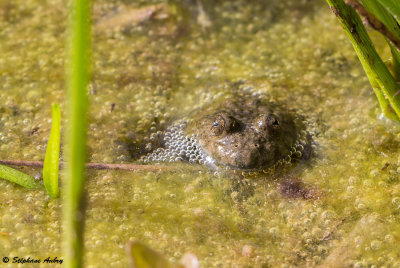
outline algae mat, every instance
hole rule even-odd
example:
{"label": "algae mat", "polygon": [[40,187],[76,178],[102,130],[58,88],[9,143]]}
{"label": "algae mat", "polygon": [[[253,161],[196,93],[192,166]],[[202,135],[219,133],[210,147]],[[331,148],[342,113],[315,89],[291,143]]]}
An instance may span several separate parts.
{"label": "algae mat", "polygon": [[[196,254],[202,267],[289,267],[293,266],[356,267],[400,266],[400,254],[394,245],[400,243],[400,187],[399,126],[377,119],[377,102],[352,48],[324,1],[130,1],[113,1],[93,2],[93,75],[89,90],[90,109],[89,146],[91,162],[128,163],[136,161],[141,154],[153,146],[153,140],[172,120],[187,114],[227,92],[240,81],[257,93],[265,93],[297,110],[315,123],[309,126],[315,135],[317,154],[308,164],[293,172],[306,185],[321,192],[319,199],[287,198],[280,193],[279,180],[257,177],[240,184],[237,179],[183,163],[174,165],[174,171],[162,172],[89,171],[87,188],[88,193],[85,241],[85,267],[128,266],[124,246],[130,240],[140,240],[176,262],[186,251]],[[43,160],[47,140],[51,125],[51,103],[59,102],[64,112],[64,45],[66,18],[66,1],[28,1],[0,1],[0,159]],[[43,191],[29,191],[2,180],[0,186],[0,258],[61,258],[61,200],[50,200]],[[28,173],[40,177],[40,170],[24,169]]]}

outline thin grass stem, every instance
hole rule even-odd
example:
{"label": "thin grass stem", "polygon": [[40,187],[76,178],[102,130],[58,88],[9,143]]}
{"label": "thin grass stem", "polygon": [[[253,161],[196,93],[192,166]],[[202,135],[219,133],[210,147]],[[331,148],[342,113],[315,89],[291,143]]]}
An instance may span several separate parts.
{"label": "thin grass stem", "polygon": [[[149,165],[135,164],[101,163],[87,163],[86,166],[87,169],[104,170],[117,170],[140,171],[175,171],[181,169],[178,167],[171,166],[165,165]],[[0,160],[0,164],[8,165],[13,166],[20,166],[35,167],[42,168],[45,162],[39,161],[13,160]],[[65,166],[65,162],[60,162],[59,167],[60,169]],[[188,167],[185,167],[186,170],[192,168]],[[194,167],[193,170],[197,170]]]}

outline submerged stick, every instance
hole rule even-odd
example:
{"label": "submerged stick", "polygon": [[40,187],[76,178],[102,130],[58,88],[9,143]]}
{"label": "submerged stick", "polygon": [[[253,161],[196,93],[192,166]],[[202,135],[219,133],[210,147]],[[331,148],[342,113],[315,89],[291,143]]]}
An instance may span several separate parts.
{"label": "submerged stick", "polygon": [[[104,170],[118,170],[141,171],[158,171],[162,170],[163,171],[173,170],[173,167],[162,165],[152,165],[130,164],[118,164],[96,163],[87,163],[85,167],[89,169]],[[0,160],[0,164],[15,166],[39,167],[42,168],[43,166],[43,161],[35,161],[13,160]],[[65,166],[65,162],[60,162],[59,168],[63,168]]]}

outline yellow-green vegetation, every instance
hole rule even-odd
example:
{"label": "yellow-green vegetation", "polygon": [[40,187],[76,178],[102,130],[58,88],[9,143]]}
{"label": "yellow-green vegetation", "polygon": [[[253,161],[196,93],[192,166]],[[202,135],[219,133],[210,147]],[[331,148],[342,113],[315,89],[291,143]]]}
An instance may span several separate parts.
{"label": "yellow-green vegetation", "polygon": [[[327,0],[333,11],[338,18],[352,43],[361,62],[377,97],[383,114],[392,119],[400,122],[400,87],[395,80],[377,53],[363,25],[361,20],[354,9],[348,5],[342,0]],[[362,2],[368,11],[375,15],[387,28],[389,32],[400,46],[400,30],[398,22],[394,18],[400,17],[400,13],[393,13],[396,9],[392,9],[399,5],[388,1],[363,0]],[[396,61],[397,48],[392,47],[394,61]],[[392,16],[388,11],[396,15]],[[359,4],[355,1],[357,6]]]}
{"label": "yellow-green vegetation", "polygon": [[392,0],[378,0],[379,3],[386,8],[389,13],[396,19],[397,23],[399,23],[400,25],[400,4],[398,1]]}
{"label": "yellow-green vegetation", "polygon": [[392,55],[392,66],[393,71],[392,72],[395,79],[395,80],[399,82],[400,80],[400,51],[393,46],[390,42],[387,42],[390,47]]}
{"label": "yellow-green vegetation", "polygon": [[2,165],[0,165],[0,178],[13,182],[26,188],[31,189],[39,188],[40,184],[32,177],[24,173],[12,168]]}
{"label": "yellow-green vegetation", "polygon": [[50,136],[47,145],[46,153],[44,162],[43,167],[43,179],[44,185],[48,194],[53,198],[57,198],[59,195],[59,189],[58,185],[59,175],[59,165],[60,143],[60,131],[61,113],[60,108],[58,104],[54,104],[52,107],[52,126]]}
{"label": "yellow-green vegetation", "polygon": [[139,242],[130,242],[127,246],[127,256],[130,261],[130,267],[144,268],[148,268],[152,267],[155,268],[169,268],[173,265],[165,259],[162,255],[151,249],[145,245]]}
{"label": "yellow-green vegetation", "polygon": [[69,9],[68,45],[67,87],[68,95],[68,124],[66,134],[67,143],[66,148],[66,155],[67,165],[65,173],[65,199],[63,208],[64,228],[64,253],[67,267],[76,268],[83,266],[83,238],[85,214],[85,194],[84,190],[86,178],[85,164],[87,160],[87,145],[86,141],[87,135],[87,89],[89,81],[90,57],[90,45],[91,33],[90,29],[91,19],[91,11],[90,0],[71,0]]}
{"label": "yellow-green vegetation", "polygon": [[[206,169],[188,171],[189,164],[176,164],[173,172],[88,171],[87,180],[87,203],[84,262],[87,267],[128,267],[125,246],[130,241],[140,241],[175,263],[188,251],[198,256],[201,267],[255,267],[304,266],[338,267],[399,266],[400,258],[396,245],[400,243],[400,160],[398,154],[400,139],[398,125],[376,119],[380,111],[368,80],[346,35],[324,1],[273,0],[267,1],[200,1],[212,26],[198,22],[198,6],[189,4],[197,1],[113,1],[97,0],[92,7],[95,24],[127,6],[136,12],[162,4],[164,8],[149,18],[143,15],[140,22],[115,29],[93,30],[93,76],[89,88],[88,156],[91,162],[130,163],[148,146],[153,146],[159,131],[172,121],[212,101],[216,95],[228,92],[232,83],[242,79],[255,93],[262,92],[298,111],[313,122],[308,128],[315,134],[317,154],[311,161],[291,171],[308,187],[322,193],[319,200],[290,199],[280,196],[279,181],[266,178],[252,178],[240,184],[230,175],[217,175]],[[0,5],[0,100],[0,158],[5,159],[43,160],[51,124],[49,103],[60,103],[61,110],[67,112],[64,102],[64,49],[66,12],[65,1],[51,0],[43,1],[27,0],[23,1],[7,1],[7,6]],[[0,251],[10,256],[63,257],[61,237],[62,200],[49,198],[44,191],[30,191],[4,180],[0,180],[0,232],[8,234],[0,236]],[[384,41],[376,47],[380,55],[391,55]],[[24,169],[34,177],[36,170]]]}
{"label": "yellow-green vegetation", "polygon": [[150,248],[142,243],[137,241],[131,241],[127,244],[126,249],[127,257],[128,257],[131,268],[198,268],[199,266],[197,257],[193,254],[187,253],[180,259],[179,263],[172,263],[165,259],[165,257]]}

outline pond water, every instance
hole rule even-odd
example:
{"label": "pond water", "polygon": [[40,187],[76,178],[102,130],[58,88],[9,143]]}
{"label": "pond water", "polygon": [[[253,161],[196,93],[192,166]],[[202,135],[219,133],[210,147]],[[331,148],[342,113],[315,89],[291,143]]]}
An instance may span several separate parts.
{"label": "pond water", "polygon": [[[310,161],[291,171],[291,176],[299,179],[308,188],[318,193],[317,197],[309,199],[288,197],[281,194],[280,178],[254,177],[241,180],[231,174],[216,174],[208,169],[184,163],[172,164],[173,171],[144,172],[120,171],[89,171],[87,185],[88,196],[85,241],[85,263],[86,267],[128,266],[124,248],[129,240],[139,240],[165,255],[170,261],[177,261],[186,251],[196,254],[202,267],[289,267],[293,266],[354,267],[400,266],[400,254],[396,246],[400,241],[400,188],[399,125],[380,119],[376,98],[350,44],[325,1],[308,0],[232,1],[157,1],[99,0],[93,2],[93,76],[89,91],[90,102],[89,147],[91,162],[118,163],[133,163],[152,146],[154,137],[171,122],[213,101],[215,97],[229,92],[232,86],[240,82],[256,93],[261,93],[296,110],[310,120],[309,130],[314,133],[316,154]],[[52,0],[0,1],[0,159],[43,160],[51,125],[51,103],[59,102],[65,116],[64,67],[64,46],[66,19],[66,1]],[[61,199],[51,200],[43,190],[28,190],[0,179],[0,256],[32,258],[61,257]],[[24,168],[24,172],[38,177],[41,170]]]}

